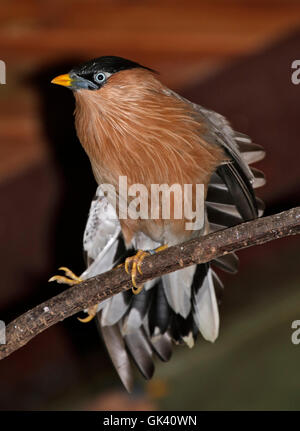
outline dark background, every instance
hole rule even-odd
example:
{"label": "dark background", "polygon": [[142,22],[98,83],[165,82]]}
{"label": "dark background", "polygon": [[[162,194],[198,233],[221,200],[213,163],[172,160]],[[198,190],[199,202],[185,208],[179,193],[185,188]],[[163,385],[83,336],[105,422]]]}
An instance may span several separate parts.
{"label": "dark background", "polygon": [[[266,202],[266,215],[300,205],[299,143],[300,86],[291,83],[292,61],[300,58],[300,2],[218,0],[210,1],[119,1],[73,0],[44,2],[29,0],[2,0],[0,7],[0,56],[7,64],[7,84],[0,86],[0,256],[1,267],[0,290],[0,319],[8,322],[30,308],[60,292],[65,287],[46,283],[62,264],[80,274],[84,268],[81,246],[82,236],[90,202],[96,186],[87,158],[76,137],[73,122],[74,100],[71,92],[50,84],[50,80],[80,61],[102,55],[121,55],[160,71],[162,81],[188,98],[225,115],[236,129],[250,135],[254,141],[266,148],[268,157],[257,166],[266,173],[268,184],[257,192]],[[201,340],[194,349],[178,347],[170,363],[158,364],[154,380],[147,384],[138,378],[135,392],[130,396],[123,390],[98,336],[94,321],[84,326],[73,317],[49,329],[0,363],[0,409],[210,409],[300,409],[300,347],[291,343],[292,321],[300,318],[299,237],[292,237],[240,252],[241,264],[238,276],[222,276],[226,287],[221,308],[221,329],[219,338],[214,345]]]}

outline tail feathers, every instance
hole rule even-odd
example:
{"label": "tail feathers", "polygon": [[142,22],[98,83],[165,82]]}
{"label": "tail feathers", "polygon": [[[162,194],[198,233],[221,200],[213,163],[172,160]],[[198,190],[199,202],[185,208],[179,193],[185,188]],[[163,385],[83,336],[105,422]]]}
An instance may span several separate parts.
{"label": "tail feathers", "polygon": [[147,339],[145,332],[143,328],[139,328],[138,330],[131,334],[125,335],[124,337],[126,345],[136,365],[142,374],[146,379],[150,379],[154,372],[154,365],[152,355],[152,349]]}
{"label": "tail feathers", "polygon": [[209,223],[209,231],[210,233],[225,229],[227,226],[215,223]]}
{"label": "tail feathers", "polygon": [[194,322],[193,315],[192,310],[185,320],[181,315],[172,312],[170,328],[170,333],[172,338],[177,344],[181,344],[185,343],[188,347],[192,348],[194,344]]}
{"label": "tail feathers", "polygon": [[153,349],[156,354],[162,361],[166,362],[170,360],[172,355],[172,341],[170,336],[166,333],[162,335],[159,335],[161,336],[151,338],[150,341]]}
{"label": "tail feathers", "polygon": [[226,272],[232,273],[236,273],[238,270],[239,259],[235,253],[232,253],[225,255],[213,260],[212,263],[215,267],[216,266]]}
{"label": "tail feathers", "polygon": [[236,141],[238,145],[239,150],[243,159],[245,163],[250,164],[257,162],[261,160],[265,157],[265,151],[262,146],[253,143],[249,137],[245,135],[240,133],[236,133],[235,138]]}
{"label": "tail feathers", "polygon": [[[244,173],[239,165],[232,161],[230,163],[221,165],[217,169],[217,173],[222,179],[226,185],[228,189],[243,220],[249,220],[257,217],[257,211],[254,192],[250,181]],[[238,220],[234,223],[237,224],[241,222],[241,220]]]}
{"label": "tail feathers", "polygon": [[223,295],[224,290],[224,286],[222,282],[214,270],[212,270],[212,274],[214,285],[214,287],[218,303],[218,305],[221,303],[221,299]]}
{"label": "tail feathers", "polygon": [[[183,274],[182,280],[190,279],[190,285],[189,312],[184,316],[172,307],[173,302],[178,305],[176,294],[178,285],[173,285],[171,277],[168,288],[174,290],[170,304],[166,291],[166,285],[161,281],[155,285],[155,289],[145,290],[138,296],[134,296],[130,302],[120,295],[120,299],[98,313],[98,320],[103,339],[113,363],[124,385],[128,391],[132,391],[132,376],[130,368],[130,356],[145,379],[150,379],[154,371],[154,354],[163,361],[168,361],[172,354],[172,341],[178,344],[185,344],[191,348],[194,344],[198,330],[206,340],[214,341],[218,335],[219,323],[219,317],[216,296],[214,289],[214,279],[217,285],[221,283],[208,264],[203,264],[191,269],[189,274]],[[175,279],[178,284],[180,280],[179,274],[184,271],[180,269]],[[186,292],[179,283],[179,292]],[[115,325],[111,323],[119,319]]]}
{"label": "tail feathers", "polygon": [[110,357],[112,361],[114,366],[117,371],[122,382],[128,392],[131,392],[133,388],[133,378],[131,366],[129,357],[125,346],[125,342],[123,338],[118,324],[111,326],[102,326],[100,321],[101,319],[101,313],[97,313],[98,324],[99,330],[102,336]]}
{"label": "tail feathers", "polygon": [[168,302],[163,288],[162,281],[160,281],[156,288],[153,291],[153,295],[151,305],[149,309],[148,316],[148,322],[149,332],[150,336],[156,336],[160,334],[165,334],[168,328],[170,319],[170,307]]}
{"label": "tail feathers", "polygon": [[229,212],[214,208],[214,207],[207,205],[207,212],[208,218],[210,223],[218,224],[221,225],[222,224],[228,227],[233,226],[237,224],[239,224],[243,221],[241,217],[238,215],[234,215]]}
{"label": "tail feathers", "polygon": [[217,181],[219,177],[219,183],[217,182],[213,183],[211,182],[208,187],[208,190],[206,200],[207,203],[212,203],[227,204],[234,205],[234,201],[227,187],[224,183],[221,183],[221,178],[214,174],[215,176],[215,181]]}
{"label": "tail feathers", "polygon": [[124,319],[124,322],[122,328],[122,334],[129,334],[135,331],[142,326],[144,318],[150,307],[152,302],[152,298],[155,294],[155,289],[150,289],[148,290],[144,288],[140,294],[133,296],[130,308]]}
{"label": "tail feathers", "polygon": [[220,203],[216,203],[218,202],[210,203],[211,202],[207,203],[207,207],[212,208],[218,211],[220,211],[224,214],[227,214],[236,218],[242,219],[240,217],[240,215],[235,205]]}
{"label": "tail feathers", "polygon": [[265,204],[260,198],[256,197],[256,201],[258,210],[258,216],[260,217],[264,214],[265,208]]}
{"label": "tail feathers", "polygon": [[254,168],[251,168],[251,172],[253,173],[254,179],[253,184],[252,184],[254,189],[257,188],[264,186],[266,184],[266,180],[263,172],[258,169]]}
{"label": "tail feathers", "polygon": [[103,326],[107,326],[116,324],[124,315],[128,309],[132,300],[132,296],[131,292],[126,291],[113,296],[107,303],[103,308],[101,316],[101,323]]}
{"label": "tail feathers", "polygon": [[214,282],[211,268],[207,264],[201,265],[202,269],[206,271],[201,287],[193,290],[193,315],[195,322],[203,337],[204,338],[209,341],[214,342],[218,336],[219,328],[219,314],[217,302],[214,285]]}
{"label": "tail feathers", "polygon": [[162,279],[164,291],[167,298],[169,304],[174,311],[179,314],[184,318],[186,318],[190,312],[191,308],[191,287],[196,268],[196,265],[185,268],[169,274],[164,275]]}

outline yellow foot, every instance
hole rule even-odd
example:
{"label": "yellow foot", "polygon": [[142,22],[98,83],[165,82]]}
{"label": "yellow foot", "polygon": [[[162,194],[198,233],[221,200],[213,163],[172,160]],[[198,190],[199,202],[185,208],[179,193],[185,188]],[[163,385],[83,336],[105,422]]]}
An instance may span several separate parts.
{"label": "yellow foot", "polygon": [[125,260],[125,270],[129,275],[129,267],[130,263],[132,265],[131,270],[132,287],[132,291],[135,295],[136,294],[140,293],[143,288],[143,285],[137,286],[135,279],[136,279],[137,271],[137,269],[140,274],[142,274],[141,269],[140,267],[143,260],[149,253],[142,250],[139,250],[136,255],[129,257]]}
{"label": "yellow foot", "polygon": [[87,313],[88,311],[88,316],[85,318],[77,318],[80,322],[84,323],[88,323],[89,322],[96,316],[97,312],[98,304],[97,304],[93,306],[89,308],[88,307]]}
{"label": "yellow foot", "polygon": [[84,280],[74,274],[71,270],[65,267],[61,267],[58,269],[64,272],[66,276],[62,276],[58,275],[52,276],[48,281],[50,282],[55,281],[60,284],[67,284],[72,286],[72,285],[81,283]]}
{"label": "yellow foot", "polygon": [[[69,269],[65,267],[60,267],[59,270],[63,271],[65,274],[65,276],[56,275],[52,277],[48,280],[50,282],[55,281],[58,283],[63,284],[67,284],[71,286],[81,283],[84,280],[77,276]],[[95,316],[97,312],[98,303],[96,305],[91,307],[87,310],[89,315],[85,318],[78,318],[79,322],[85,323],[90,322]]]}
{"label": "yellow foot", "polygon": [[152,254],[156,253],[165,249],[169,246],[165,245],[154,250],[146,251],[142,250],[138,250],[137,254],[131,257],[128,257],[125,261],[125,270],[129,275],[129,267],[130,263],[132,265],[131,269],[132,287],[132,291],[134,294],[138,294],[142,291],[143,287],[143,285],[137,286],[136,281],[137,271],[142,275],[141,265],[145,257]]}

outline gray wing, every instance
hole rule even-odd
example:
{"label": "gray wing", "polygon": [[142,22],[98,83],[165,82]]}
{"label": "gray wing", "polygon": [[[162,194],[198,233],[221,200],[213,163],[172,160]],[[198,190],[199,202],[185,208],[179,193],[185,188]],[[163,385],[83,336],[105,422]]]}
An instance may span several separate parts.
{"label": "gray wing", "polygon": [[[219,113],[208,109],[198,104],[191,102],[170,89],[164,91],[171,96],[175,97],[191,106],[200,117],[200,120],[210,126],[206,129],[209,131],[206,137],[211,143],[216,143],[222,146],[237,162],[251,183],[253,184],[255,176],[248,164],[256,162],[264,158],[265,152],[261,146],[253,144],[249,137],[241,133],[234,131],[227,119]],[[240,154],[242,148],[243,153],[244,152],[250,153],[254,158],[249,158]]]}
{"label": "gray wing", "polygon": [[[216,174],[212,178],[212,185],[211,189],[219,189],[225,186],[228,190],[234,205],[242,220],[236,218],[231,220],[238,222],[255,218],[261,214],[262,202],[258,201],[254,193],[253,189],[261,186],[265,184],[264,176],[262,172],[249,166],[251,164],[264,158],[265,152],[262,147],[253,143],[249,137],[241,133],[234,131],[225,117],[220,114],[189,101],[171,90],[167,89],[166,93],[183,101],[192,107],[199,121],[207,125],[204,137],[208,142],[214,145],[220,145],[229,157],[228,162],[224,162],[217,170]],[[220,219],[223,215],[214,214],[213,219]],[[211,190],[210,197],[218,202],[218,198],[215,199]],[[225,208],[226,214],[230,212],[230,208]]]}

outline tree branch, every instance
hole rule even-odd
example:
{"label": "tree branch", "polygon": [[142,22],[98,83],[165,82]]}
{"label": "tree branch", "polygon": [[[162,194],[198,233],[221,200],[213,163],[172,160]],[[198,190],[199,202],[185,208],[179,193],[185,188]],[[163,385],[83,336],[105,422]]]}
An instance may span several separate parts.
{"label": "tree branch", "polygon": [[[159,253],[145,258],[142,264],[143,275],[138,275],[137,282],[142,283],[167,273],[195,264],[204,263],[228,253],[284,237],[300,233],[300,206],[288,211],[251,221],[189,241],[179,245],[171,247]],[[37,335],[54,324],[112,296],[131,287],[131,279],[121,267],[115,269],[99,275],[67,289],[60,294],[35,307],[14,320],[6,327],[6,345],[0,345],[0,359],[4,358],[26,344]]]}

